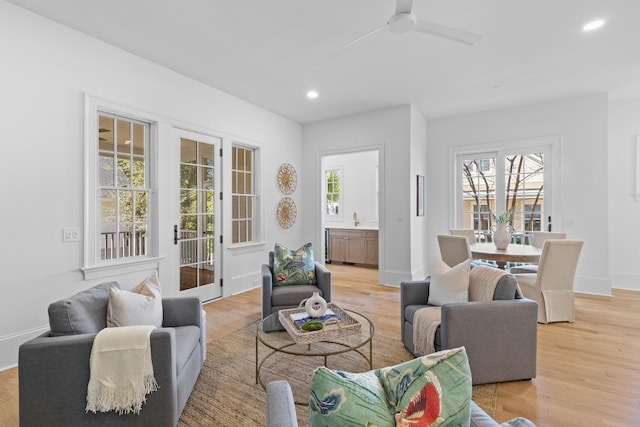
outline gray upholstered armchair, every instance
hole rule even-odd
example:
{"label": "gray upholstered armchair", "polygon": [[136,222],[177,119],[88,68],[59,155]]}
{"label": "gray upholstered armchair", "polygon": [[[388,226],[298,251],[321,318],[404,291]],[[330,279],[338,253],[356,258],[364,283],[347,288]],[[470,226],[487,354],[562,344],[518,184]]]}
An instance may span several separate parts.
{"label": "gray upholstered armchair", "polygon": [[158,390],[146,396],[147,400],[139,414],[119,415],[115,412],[101,413],[85,412],[87,391],[90,375],[90,357],[94,339],[98,331],[105,328],[109,286],[119,286],[115,281],[98,285],[66,299],[52,304],[49,308],[51,330],[21,345],[19,351],[19,409],[21,426],[76,426],[83,425],[118,426],[175,426],[186,403],[203,365],[203,349],[205,345],[202,332],[204,328],[201,305],[198,297],[170,298],[163,299],[163,327],[154,329],[150,338],[154,375],[159,386]]}
{"label": "gray upholstered armchair", "polygon": [[[493,301],[481,302],[468,302],[444,304],[441,308],[441,324],[435,332],[435,351],[465,346],[472,374],[473,384],[481,384],[534,378],[536,373],[537,329],[537,302],[516,296],[517,283],[513,275],[507,274],[500,279],[493,295]],[[413,330],[414,316],[417,310],[428,305],[430,280],[401,282],[401,339],[407,349],[414,354]]]}
{"label": "gray upholstered armchair", "polygon": [[261,268],[262,284],[262,319],[282,309],[297,307],[303,299],[311,297],[314,292],[318,292],[327,302],[331,302],[331,272],[318,262],[315,262],[315,274],[317,283],[314,285],[307,284],[301,285],[294,285],[274,286],[273,274],[274,256],[274,251],[269,251],[269,264],[263,264]]}

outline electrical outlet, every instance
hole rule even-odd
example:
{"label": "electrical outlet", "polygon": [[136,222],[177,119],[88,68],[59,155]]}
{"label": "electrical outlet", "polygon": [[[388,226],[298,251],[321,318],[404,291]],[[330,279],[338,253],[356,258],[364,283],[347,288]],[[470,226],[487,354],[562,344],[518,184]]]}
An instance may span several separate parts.
{"label": "electrical outlet", "polygon": [[80,232],[79,228],[64,228],[63,231],[63,242],[72,242],[79,241],[80,239]]}

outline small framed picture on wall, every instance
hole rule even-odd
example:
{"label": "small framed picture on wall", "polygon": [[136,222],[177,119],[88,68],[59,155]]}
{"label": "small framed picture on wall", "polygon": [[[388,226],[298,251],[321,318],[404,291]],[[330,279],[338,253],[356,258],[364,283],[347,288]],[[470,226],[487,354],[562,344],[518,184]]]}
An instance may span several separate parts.
{"label": "small framed picture on wall", "polygon": [[424,176],[420,175],[417,175],[417,216],[424,216]]}

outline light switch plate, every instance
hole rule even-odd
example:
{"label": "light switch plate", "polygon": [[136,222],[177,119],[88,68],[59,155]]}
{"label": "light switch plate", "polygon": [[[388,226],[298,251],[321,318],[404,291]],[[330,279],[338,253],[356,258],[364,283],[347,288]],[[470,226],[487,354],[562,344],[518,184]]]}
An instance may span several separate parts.
{"label": "light switch plate", "polygon": [[63,242],[72,242],[79,241],[80,239],[80,232],[79,228],[64,228],[63,231]]}

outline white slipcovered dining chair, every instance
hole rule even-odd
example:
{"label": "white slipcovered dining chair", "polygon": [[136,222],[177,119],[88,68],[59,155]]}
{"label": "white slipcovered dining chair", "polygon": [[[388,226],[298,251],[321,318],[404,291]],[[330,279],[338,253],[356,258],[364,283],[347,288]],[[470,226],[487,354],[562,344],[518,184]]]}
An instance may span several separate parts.
{"label": "white slipcovered dining chair", "polygon": [[470,244],[474,243],[478,240],[477,239],[474,229],[450,229],[449,231],[451,235],[462,236],[466,236]]}
{"label": "white slipcovered dining chair", "polygon": [[472,258],[469,242],[466,236],[442,235],[438,235],[437,237],[441,255],[442,261],[450,267],[452,267]]}
{"label": "white slipcovered dining chair", "polygon": [[[566,233],[562,232],[554,232],[538,231],[534,231],[532,239],[532,246],[542,248],[546,240],[553,239],[566,239]],[[513,274],[530,273],[538,273],[538,264],[526,264],[515,266],[510,268],[510,272]]]}
{"label": "white slipcovered dining chair", "polygon": [[530,273],[514,274],[525,298],[532,299],[538,303],[538,323],[545,323],[562,321],[575,322],[574,295],[574,282],[577,265],[583,244],[582,240],[558,239],[549,239],[544,242],[537,273]]}

